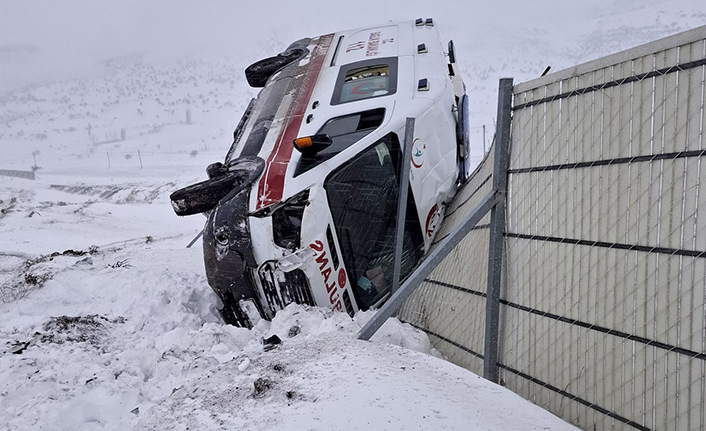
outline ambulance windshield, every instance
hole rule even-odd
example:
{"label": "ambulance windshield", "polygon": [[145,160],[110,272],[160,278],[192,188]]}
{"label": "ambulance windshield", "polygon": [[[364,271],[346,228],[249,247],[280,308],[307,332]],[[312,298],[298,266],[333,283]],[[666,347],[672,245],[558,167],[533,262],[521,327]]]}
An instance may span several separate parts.
{"label": "ambulance windshield", "polygon": [[[397,164],[399,159],[399,140],[392,132],[328,176],[324,185],[338,238],[342,256],[359,307],[364,310],[376,303],[389,292],[392,275],[398,190]],[[423,253],[422,238],[406,225],[401,274],[403,278],[410,273]],[[417,216],[408,212],[408,218]],[[420,230],[417,223],[415,229]]]}

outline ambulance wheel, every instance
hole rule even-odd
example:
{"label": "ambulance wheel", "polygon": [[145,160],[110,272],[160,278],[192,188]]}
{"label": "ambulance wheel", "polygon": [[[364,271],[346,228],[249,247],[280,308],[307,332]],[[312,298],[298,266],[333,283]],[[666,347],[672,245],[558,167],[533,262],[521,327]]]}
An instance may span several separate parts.
{"label": "ambulance wheel", "polygon": [[224,307],[218,309],[219,314],[225,323],[233,326],[251,329],[252,325],[247,315],[242,310],[230,291],[218,296],[221,301],[223,306]]}
{"label": "ambulance wheel", "polygon": [[471,174],[470,151],[470,134],[468,96],[464,94],[458,105],[457,136],[457,146],[459,173],[459,181],[463,184],[469,179]]}
{"label": "ambulance wheel", "polygon": [[263,59],[250,65],[245,71],[246,78],[250,87],[259,88],[264,87],[268,79],[276,72],[285,66],[303,57],[307,54],[307,49],[296,48],[284,52],[276,56]]}

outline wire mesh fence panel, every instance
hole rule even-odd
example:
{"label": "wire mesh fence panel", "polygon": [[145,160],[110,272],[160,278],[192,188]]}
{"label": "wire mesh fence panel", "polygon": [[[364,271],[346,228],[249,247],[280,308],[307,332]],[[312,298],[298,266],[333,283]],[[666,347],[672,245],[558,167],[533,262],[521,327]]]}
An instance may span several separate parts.
{"label": "wire mesh fence panel", "polygon": [[[706,26],[515,86],[509,162],[503,276],[501,292],[498,365],[502,385],[586,430],[706,430],[706,194],[700,189],[706,180],[706,149],[704,139],[706,84]],[[451,251],[401,307],[398,317],[426,331],[437,349],[450,360],[480,374],[484,371],[486,315],[488,292],[490,214],[486,217]],[[448,208],[446,218],[433,247],[454,231],[476,204],[493,191],[494,147]]]}
{"label": "wire mesh fence panel", "polygon": [[690,32],[692,40],[684,40],[684,35],[655,43],[656,52],[630,57],[630,52],[579,69],[556,80],[522,84],[515,87],[512,150],[509,178],[504,287],[502,297],[500,375],[507,387],[585,429],[704,430],[706,300],[706,217],[698,217],[705,195],[699,191],[704,179],[704,83],[706,75],[706,27]]}

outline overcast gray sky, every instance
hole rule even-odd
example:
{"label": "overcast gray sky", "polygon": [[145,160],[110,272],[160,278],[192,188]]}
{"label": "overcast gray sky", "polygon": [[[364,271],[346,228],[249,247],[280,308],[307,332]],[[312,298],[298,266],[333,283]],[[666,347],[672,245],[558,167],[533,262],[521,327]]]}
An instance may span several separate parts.
{"label": "overcast gray sky", "polygon": [[489,44],[501,49],[515,37],[526,37],[527,32],[554,33],[571,38],[578,34],[577,23],[623,14],[628,21],[637,9],[662,4],[667,9],[681,3],[692,8],[699,8],[703,0],[593,0],[589,2],[551,0],[507,0],[499,2],[456,0],[385,0],[346,2],[335,0],[282,0],[140,1],[136,0],[104,1],[72,0],[50,1],[22,1],[0,0],[0,91],[38,79],[49,79],[88,70],[101,60],[135,52],[171,57],[192,54],[232,57],[245,56],[255,60],[258,55],[269,56],[273,41],[279,41],[285,45],[296,38],[393,20],[432,16],[442,23],[442,32],[470,51],[486,49]]}

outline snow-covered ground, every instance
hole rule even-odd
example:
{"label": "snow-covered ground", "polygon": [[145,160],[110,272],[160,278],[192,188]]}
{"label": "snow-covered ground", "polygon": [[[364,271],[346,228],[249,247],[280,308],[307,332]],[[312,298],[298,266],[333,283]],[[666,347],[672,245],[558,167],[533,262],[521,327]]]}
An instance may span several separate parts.
{"label": "snow-covered ground", "polygon": [[[434,356],[426,335],[391,319],[370,343],[356,340],[355,335],[372,313],[362,313],[352,320],[346,313],[291,305],[271,322],[261,321],[251,330],[222,325],[215,310],[216,299],[205,281],[200,247],[184,248],[201,221],[173,217],[163,187],[146,180],[140,185],[113,177],[113,185],[52,187],[58,177],[71,184],[83,184],[89,179],[79,176],[41,175],[38,181],[5,179],[0,194],[3,211],[0,227],[3,242],[0,271],[0,430],[105,430],[150,429],[160,430],[277,429],[453,429],[506,430],[573,429],[569,425],[506,390]],[[263,340],[277,334],[282,344],[263,345]]]}
{"label": "snow-covered ground", "polygon": [[[173,430],[210,430],[451,429],[506,430],[574,429],[558,419],[513,394],[443,360],[408,348],[431,353],[427,336],[391,320],[372,343],[355,340],[355,334],[369,314],[352,319],[343,313],[290,305],[271,322],[262,321],[252,330],[222,325],[213,310],[214,299],[202,275],[200,253],[183,248],[183,238],[129,242],[84,254],[64,253],[22,270],[39,278],[53,277],[25,298],[2,306],[0,369],[0,430],[115,430],[138,429]],[[270,348],[261,343],[275,333],[283,341]]]}
{"label": "snow-covered ground", "polygon": [[[356,341],[355,333],[370,316],[369,312],[351,319],[345,314],[293,306],[250,331],[222,325],[214,309],[216,298],[206,283],[200,247],[184,248],[202,227],[203,217],[176,218],[167,200],[170,191],[205,178],[205,166],[224,157],[235,125],[255,91],[247,86],[241,71],[254,60],[276,53],[297,38],[394,19],[434,16],[445,39],[454,39],[472,105],[474,153],[482,158],[482,124],[486,124],[489,143],[495,111],[497,79],[513,75],[517,82],[536,77],[549,65],[555,70],[706,23],[706,8],[699,0],[600,1],[578,5],[548,0],[513,4],[440,3],[432,6],[418,0],[385,2],[344,11],[336,2],[313,0],[304,14],[298,4],[215,2],[197,6],[181,1],[166,3],[128,1],[108,4],[71,1],[34,6],[0,1],[0,169],[37,170],[37,181],[0,176],[0,430],[249,429],[399,429],[558,430],[574,428],[505,390],[438,358],[425,335],[392,319],[371,342]],[[261,341],[276,333],[283,342],[268,348]]]}

